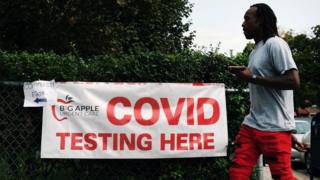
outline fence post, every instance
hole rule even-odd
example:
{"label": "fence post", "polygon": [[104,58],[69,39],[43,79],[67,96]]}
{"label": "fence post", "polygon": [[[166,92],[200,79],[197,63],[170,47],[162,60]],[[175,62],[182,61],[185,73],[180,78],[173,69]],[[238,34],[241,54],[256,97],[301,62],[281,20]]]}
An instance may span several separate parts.
{"label": "fence post", "polygon": [[258,166],[259,176],[259,180],[264,180],[264,174],[263,159],[263,155],[260,155],[259,159],[258,160]]}

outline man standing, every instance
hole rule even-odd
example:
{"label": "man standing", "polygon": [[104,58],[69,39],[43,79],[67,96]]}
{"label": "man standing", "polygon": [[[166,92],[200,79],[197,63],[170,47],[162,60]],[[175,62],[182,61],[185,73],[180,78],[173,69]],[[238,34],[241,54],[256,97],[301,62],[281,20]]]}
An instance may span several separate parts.
{"label": "man standing", "polygon": [[292,172],[291,165],[291,146],[303,150],[303,145],[293,139],[291,132],[295,127],[294,116],[293,89],[299,88],[300,84],[299,74],[288,45],[285,41],[278,36],[277,24],[277,19],[273,11],[268,5],[262,3],[252,5],[247,11],[244,16],[244,21],[242,25],[244,34],[247,39],[254,39],[255,43],[255,47],[249,57],[249,62],[248,67],[238,66],[230,66],[228,69],[240,79],[249,83],[250,97],[250,113],[246,116],[238,134],[236,138],[236,147],[232,165],[229,171],[230,180],[241,179],[249,179],[253,168],[261,153],[269,165],[273,179],[284,179],[288,180],[295,179]]}

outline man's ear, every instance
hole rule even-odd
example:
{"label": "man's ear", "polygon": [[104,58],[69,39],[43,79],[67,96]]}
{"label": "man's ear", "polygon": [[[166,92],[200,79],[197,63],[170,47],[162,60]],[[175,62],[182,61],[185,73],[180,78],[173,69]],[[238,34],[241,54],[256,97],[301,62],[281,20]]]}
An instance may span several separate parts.
{"label": "man's ear", "polygon": [[261,27],[262,22],[261,21],[259,18],[256,18],[256,23]]}
{"label": "man's ear", "polygon": [[257,24],[260,30],[261,29],[262,31],[263,27],[263,24],[261,20],[257,18],[256,21]]}

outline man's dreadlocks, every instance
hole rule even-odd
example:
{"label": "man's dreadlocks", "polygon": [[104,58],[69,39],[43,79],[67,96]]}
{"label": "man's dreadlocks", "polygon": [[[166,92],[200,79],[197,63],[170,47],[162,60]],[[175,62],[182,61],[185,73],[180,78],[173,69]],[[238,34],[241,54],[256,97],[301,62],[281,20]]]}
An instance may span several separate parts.
{"label": "man's dreadlocks", "polygon": [[277,19],[272,9],[266,4],[262,3],[258,3],[251,6],[252,7],[257,7],[256,16],[260,22],[260,23],[263,33],[262,37],[264,42],[270,37],[279,36],[278,34],[277,23]]}

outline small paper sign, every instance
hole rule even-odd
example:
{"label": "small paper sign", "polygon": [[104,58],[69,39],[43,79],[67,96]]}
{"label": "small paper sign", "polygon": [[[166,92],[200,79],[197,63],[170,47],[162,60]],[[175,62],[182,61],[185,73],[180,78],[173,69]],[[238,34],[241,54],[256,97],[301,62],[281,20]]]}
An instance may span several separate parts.
{"label": "small paper sign", "polygon": [[25,100],[24,101],[24,107],[41,107],[56,104],[57,100],[57,93],[55,87],[55,81],[53,80],[51,81],[39,81],[29,82],[25,82],[23,87],[24,91]]}

